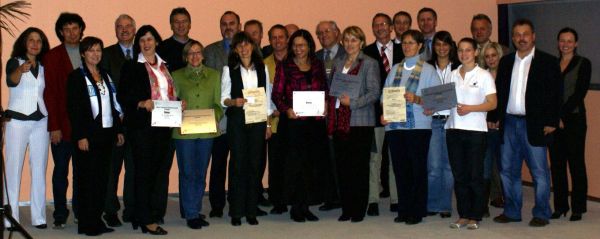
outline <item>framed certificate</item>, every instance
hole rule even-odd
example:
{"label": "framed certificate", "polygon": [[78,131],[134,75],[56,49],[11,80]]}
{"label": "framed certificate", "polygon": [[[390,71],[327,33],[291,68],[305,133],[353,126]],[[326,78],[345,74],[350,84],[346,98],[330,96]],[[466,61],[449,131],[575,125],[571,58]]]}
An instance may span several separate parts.
{"label": "framed certificate", "polygon": [[333,77],[329,93],[330,96],[341,97],[342,93],[348,96],[352,99],[355,99],[359,97],[361,82],[359,77],[355,75],[344,74],[340,72],[336,72]]}
{"label": "framed certificate", "polygon": [[246,98],[246,103],[244,104],[245,122],[247,124],[262,122],[267,122],[267,100],[264,86],[258,88],[242,89],[242,93],[245,100]]}
{"label": "framed certificate", "polygon": [[447,110],[457,106],[457,98],[455,86],[454,82],[449,83],[441,85],[422,89],[423,108],[431,110],[435,112],[443,110]]}
{"label": "framed certificate", "polygon": [[180,127],[182,122],[182,103],[183,102],[179,101],[154,100],[154,108],[151,114],[151,127]]}
{"label": "framed certificate", "polygon": [[384,87],[382,95],[383,113],[383,117],[385,121],[392,122],[406,122],[406,101],[404,97],[405,91],[405,87]]}
{"label": "framed certificate", "polygon": [[296,115],[301,117],[304,116],[323,116],[325,111],[324,112],[325,106],[325,91],[293,91],[293,109]]}
{"label": "framed certificate", "polygon": [[196,110],[187,110],[183,111],[183,118],[181,128],[181,134],[187,134],[210,133],[217,133],[217,126],[214,109],[198,109]]}

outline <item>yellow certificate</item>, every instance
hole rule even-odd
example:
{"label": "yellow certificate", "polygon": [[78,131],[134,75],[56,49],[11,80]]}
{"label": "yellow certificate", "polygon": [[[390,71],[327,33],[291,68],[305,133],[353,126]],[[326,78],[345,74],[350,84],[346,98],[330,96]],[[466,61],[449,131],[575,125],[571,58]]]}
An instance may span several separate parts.
{"label": "yellow certificate", "polygon": [[185,110],[183,113],[183,118],[181,128],[181,134],[187,134],[210,133],[217,133],[217,126],[214,109],[198,109],[196,110]]}
{"label": "yellow certificate", "polygon": [[263,86],[258,88],[242,89],[242,93],[245,100],[246,98],[246,102],[244,105],[245,119],[245,123],[249,124],[261,122],[267,122],[267,101],[265,89]]}
{"label": "yellow certificate", "polygon": [[382,99],[383,109],[383,117],[385,121],[392,122],[406,122],[406,101],[404,97],[405,91],[405,87],[387,87],[383,89]]}

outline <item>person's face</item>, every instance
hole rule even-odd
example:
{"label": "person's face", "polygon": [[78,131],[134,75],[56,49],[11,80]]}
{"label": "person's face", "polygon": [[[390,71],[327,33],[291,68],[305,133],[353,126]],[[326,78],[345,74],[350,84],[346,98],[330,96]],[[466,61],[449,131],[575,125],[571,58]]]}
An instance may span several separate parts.
{"label": "person's face", "polygon": [[100,45],[101,44],[95,44],[89,49],[85,51],[82,55],[86,64],[92,66],[96,66],[100,61],[102,57],[102,49]]}
{"label": "person's face", "polygon": [[500,57],[496,49],[492,47],[488,48],[487,48],[484,53],[484,57],[485,63],[488,68],[490,68],[494,69],[498,67]]}
{"label": "person's face", "polygon": [[339,31],[335,29],[331,23],[320,23],[317,28],[317,36],[321,45],[325,48],[329,48],[333,46],[337,43],[338,43],[339,35]]}
{"label": "person's face", "polygon": [[269,40],[271,46],[273,47],[274,51],[284,51],[287,49],[287,45],[288,39],[286,36],[285,31],[281,29],[273,29],[271,32],[271,36]]}
{"label": "person's face", "polygon": [[373,33],[377,40],[378,41],[384,43],[382,42],[387,42],[391,37],[392,26],[388,23],[385,17],[380,16],[373,19],[372,25]]}
{"label": "person's face", "polygon": [[190,30],[191,28],[191,22],[189,18],[184,14],[177,14],[172,17],[170,24],[174,35],[180,38],[187,38]]}
{"label": "person's face", "polygon": [[467,42],[460,42],[458,46],[458,50],[457,51],[459,59],[459,60],[463,65],[470,64],[474,64],[475,62],[476,57],[477,53],[477,49],[471,44]]}
{"label": "person's face", "polygon": [[138,40],[140,45],[140,49],[143,55],[145,56],[154,55],[156,51],[157,42],[153,35],[149,32],[148,32],[144,35]]}
{"label": "person's face", "polygon": [[411,25],[410,20],[407,16],[403,15],[398,15],[394,20],[394,28],[395,34],[397,38],[400,38],[401,34],[406,31],[409,30]]}
{"label": "person's face", "polygon": [[294,53],[296,57],[302,59],[308,57],[309,47],[308,42],[302,37],[295,37],[293,41],[293,45],[292,45]]}
{"label": "person's face", "polygon": [[439,58],[447,58],[449,55],[451,46],[447,43],[438,39],[436,39],[434,44],[433,46],[436,53]]}
{"label": "person's face", "polygon": [[515,46],[519,52],[527,52],[531,50],[534,46],[535,40],[535,34],[529,25],[523,24],[525,25],[518,25],[514,27],[513,32],[512,39]]}
{"label": "person's face", "polygon": [[485,20],[473,20],[471,24],[471,32],[473,37],[476,41],[479,44],[483,44],[488,42],[490,38],[492,31],[491,24],[490,24]]}
{"label": "person's face", "polygon": [[234,14],[225,14],[227,15],[223,15],[220,21],[220,28],[222,37],[228,39],[232,39],[234,35],[240,31],[241,30],[241,26]]}
{"label": "person's face", "polygon": [[68,44],[73,45],[79,44],[81,36],[81,27],[76,23],[68,23],[64,25],[63,26],[60,32],[64,38],[64,43]]}
{"label": "person's face", "polygon": [[244,29],[244,32],[247,33],[254,42],[255,44],[260,45],[263,35],[263,33],[258,24],[249,24],[251,25],[246,25]]}
{"label": "person's face", "polygon": [[201,65],[204,58],[202,52],[201,46],[197,44],[193,44],[195,45],[192,45],[187,53],[186,60],[188,64],[194,67],[197,67]]}
{"label": "person's face", "polygon": [[420,30],[424,35],[428,35],[434,33],[437,25],[437,19],[434,17],[432,12],[425,11],[418,15],[418,25]]}
{"label": "person's face", "polygon": [[403,52],[406,58],[407,57],[412,57],[418,54],[418,53],[422,46],[422,43],[417,43],[417,42],[412,36],[408,35],[402,39],[402,44],[401,42]]}
{"label": "person's face", "polygon": [[31,32],[33,33],[30,33],[26,40],[26,54],[30,56],[36,56],[41,52],[42,46],[42,40],[40,35],[36,32]]}
{"label": "person's face", "polygon": [[561,34],[560,33],[558,43],[559,51],[560,51],[562,55],[568,55],[573,54],[577,46],[577,42],[573,33],[569,32],[565,32]]}
{"label": "person's face", "polygon": [[235,50],[235,51],[242,60],[250,60],[253,50],[253,44],[248,42],[245,42],[245,41],[236,45]]}
{"label": "person's face", "polygon": [[365,43],[355,36],[350,34],[345,34],[343,38],[343,45],[348,55],[354,55],[359,53],[362,48],[363,44]]}
{"label": "person's face", "polygon": [[135,31],[136,31],[135,27],[133,23],[130,19],[124,18],[122,18],[117,21],[117,23],[115,27],[116,36],[119,42],[127,43],[131,43],[132,42],[135,35]]}

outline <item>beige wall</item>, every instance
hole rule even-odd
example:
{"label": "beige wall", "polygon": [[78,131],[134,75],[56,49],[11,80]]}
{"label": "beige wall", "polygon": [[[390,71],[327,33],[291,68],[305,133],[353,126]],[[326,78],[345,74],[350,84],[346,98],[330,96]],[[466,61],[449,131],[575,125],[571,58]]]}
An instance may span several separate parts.
{"label": "beige wall", "polygon": [[[408,11],[415,18],[418,10],[425,5],[422,1],[398,1],[384,0],[367,2],[359,0],[331,1],[314,0],[296,1],[266,1],[262,0],[224,1],[213,0],[201,1],[186,0],[174,1],[149,0],[143,1],[123,1],[111,0],[97,1],[63,0],[59,1],[31,0],[32,8],[27,10],[32,16],[24,23],[17,23],[19,32],[32,25],[43,29],[50,39],[50,45],[54,46],[59,43],[54,31],[54,23],[60,12],[67,11],[79,13],[84,19],[87,25],[85,36],[97,36],[103,39],[106,46],[116,42],[113,25],[115,17],[122,13],[127,13],[136,19],[138,27],[145,24],[154,25],[165,39],[171,35],[168,22],[168,16],[172,7],[185,6],[192,14],[192,29],[190,35],[206,45],[221,38],[218,26],[219,17],[226,10],[234,10],[242,17],[242,22],[254,18],[261,20],[265,26],[265,37],[262,45],[267,44],[266,30],[275,23],[294,23],[313,32],[317,21],[328,19],[336,20],[341,28],[351,25],[357,25],[365,31],[368,43],[374,41],[370,26],[372,16],[379,11],[391,15],[400,10]],[[438,30],[449,30],[457,40],[469,35],[469,25],[471,16],[477,13],[487,13],[495,23],[497,17],[496,0],[457,0],[448,5],[448,1],[437,0],[425,1],[427,6],[436,9],[439,19]],[[1,64],[5,65],[14,41],[13,37],[3,33],[4,38],[2,55],[4,60]],[[29,195],[28,189],[30,184],[28,174],[29,170],[26,166],[22,183],[23,187],[21,201],[28,201]],[[170,191],[177,192],[177,169],[176,164],[172,168]],[[47,196],[51,199],[51,175],[53,164],[50,158],[47,173]],[[7,107],[7,93],[4,75],[2,83],[2,106]],[[590,122],[590,130],[589,143],[600,141],[598,136],[593,134],[594,128]],[[600,186],[591,185],[590,191],[592,195],[600,196]],[[589,170],[590,182],[598,181],[599,175],[593,175],[594,170]],[[593,155],[600,149],[588,147],[588,156]],[[591,94],[588,100],[600,99],[600,94]],[[600,110],[590,109],[590,115],[600,114]],[[600,168],[600,165],[589,164],[589,169]],[[413,28],[417,28],[415,20],[413,18]],[[496,33],[491,38],[496,39]]]}

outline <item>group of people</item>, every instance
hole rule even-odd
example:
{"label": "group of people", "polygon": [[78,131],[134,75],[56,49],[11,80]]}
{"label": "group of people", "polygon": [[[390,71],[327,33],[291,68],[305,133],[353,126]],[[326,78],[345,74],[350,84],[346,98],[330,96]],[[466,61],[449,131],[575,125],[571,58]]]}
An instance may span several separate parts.
{"label": "group of people", "polygon": [[[535,31],[533,23],[523,18],[512,25],[512,39],[516,52],[508,54],[508,48],[490,40],[493,22],[485,14],[474,15],[471,25],[472,38],[466,37],[456,42],[448,31],[436,31],[438,17],[434,9],[424,8],[417,13],[418,30],[411,29],[412,16],[403,10],[392,16],[379,12],[372,18],[372,31],[377,41],[367,45],[364,29],[352,25],[341,31],[334,20],[318,22],[315,34],[322,47],[319,51],[312,33],[293,24],[272,26],[268,32],[269,45],[261,48],[263,26],[259,20],[248,20],[243,28],[238,14],[227,10],[219,20],[222,39],[207,46],[189,37],[192,16],[182,7],[173,9],[169,17],[173,35],[164,41],[152,25],[137,27],[134,18],[124,13],[115,20],[117,43],[105,48],[102,39],[90,36],[83,38],[85,23],[77,13],[61,13],[54,28],[61,44],[51,49],[44,31],[30,26],[16,40],[6,71],[10,94],[6,130],[7,197],[14,217],[18,219],[19,188],[25,152],[28,147],[32,181],[31,200],[32,225],[40,229],[47,228],[45,210],[45,174],[50,142],[54,164],[52,186],[54,201],[54,229],[64,228],[69,215],[66,196],[70,158],[73,166],[73,193],[72,208],[80,234],[99,235],[123,224],[117,215],[120,205],[117,195],[118,179],[124,164],[125,171],[122,220],[145,233],[164,235],[168,233],[161,225],[166,212],[169,174],[175,153],[179,170],[180,213],[192,230],[210,226],[202,212],[208,166],[210,161],[209,217],[222,217],[227,198],[232,226],[241,226],[243,217],[250,226],[259,224],[257,217],[268,214],[259,207],[272,205],[271,215],[288,212],[294,222],[319,221],[309,206],[320,205],[319,210],[342,209],[338,221],[361,222],[367,216],[379,216],[379,197],[390,197],[390,210],[398,213],[394,223],[418,224],[427,216],[452,217],[452,191],[456,194],[458,217],[449,227],[478,229],[483,217],[489,217],[488,202],[505,210],[493,220],[498,223],[521,222],[521,167],[523,158],[529,167],[535,187],[535,205],[529,226],[544,226],[572,209],[571,221],[581,220],[586,210],[587,184],[584,155],[586,124],[584,98],[590,83],[591,62],[576,53],[578,37],[576,30],[564,27],[558,34],[559,59],[535,48]],[[181,101],[184,110],[213,109],[218,133],[183,134],[179,128],[152,127],[151,118],[155,100]],[[425,107],[422,89],[454,83],[458,105],[450,109],[435,112]],[[405,87],[406,121],[389,123],[383,116],[382,91],[391,87]],[[301,91],[323,91],[324,111],[322,116],[303,116],[294,110],[294,94]],[[246,124],[245,109],[254,100],[244,96],[244,90],[259,88],[266,94],[266,121]],[[329,95],[331,86],[345,80],[358,81],[358,95]],[[569,206],[566,166],[568,162],[573,187]],[[268,201],[263,195],[262,177],[268,169]],[[550,208],[550,175],[554,186],[554,214]],[[545,155],[550,148],[551,172]]]}

